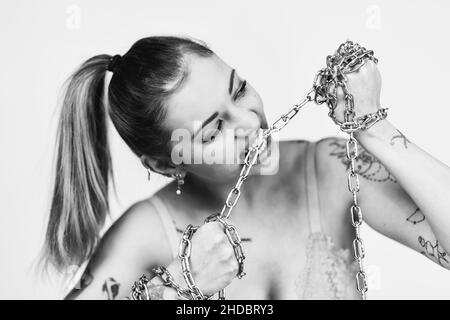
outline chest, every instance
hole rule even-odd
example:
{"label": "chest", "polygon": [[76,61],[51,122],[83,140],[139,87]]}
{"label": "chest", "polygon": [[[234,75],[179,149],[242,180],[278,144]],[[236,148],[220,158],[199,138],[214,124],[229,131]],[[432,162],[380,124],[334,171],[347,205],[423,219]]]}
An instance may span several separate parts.
{"label": "chest", "polygon": [[[228,299],[299,299],[303,290],[300,279],[304,274],[307,265],[308,243],[311,232],[310,225],[311,212],[308,212],[307,203],[301,199],[297,200],[279,199],[282,204],[276,205],[274,201],[262,202],[261,207],[257,209],[262,218],[255,217],[251,219],[242,219],[236,218],[235,224],[240,233],[241,238],[245,239],[244,248],[246,257],[245,264],[247,275],[241,279],[235,279],[226,289]],[[341,253],[351,247],[352,231],[350,221],[345,219],[346,204],[339,202],[321,203],[321,217],[322,231],[332,239],[332,246],[322,246],[326,251],[333,250],[332,254]],[[237,210],[236,217],[241,217],[245,214]],[[344,267],[339,270],[344,272]]]}
{"label": "chest", "polygon": [[[246,275],[241,279],[236,278],[226,289],[226,299],[255,299],[259,300],[276,299],[299,299],[299,292],[303,289],[299,287],[299,278],[303,273],[307,263],[307,241],[310,234],[310,213],[308,207],[305,185],[302,179],[295,179],[298,180],[287,188],[271,190],[267,190],[262,193],[257,190],[253,192],[257,200],[241,201],[238,206],[234,209],[229,222],[235,225],[243,242],[244,253],[246,257],[244,264]],[[350,222],[340,217],[345,217],[346,207],[344,202],[336,200],[337,201],[320,201],[320,213],[323,230],[335,240],[336,248],[350,247],[351,241],[346,235],[351,235]],[[326,194],[327,188],[318,188],[320,200],[333,198],[333,194]]]}
{"label": "chest", "polygon": [[[306,252],[305,244],[309,234],[308,219],[305,211],[298,207],[292,208],[286,205],[278,210],[276,217],[273,211],[271,215],[276,219],[255,219],[243,222],[237,219],[235,224],[238,229],[243,240],[246,259],[245,264],[246,276],[241,279],[236,278],[226,289],[227,299],[298,299],[298,278],[306,263]],[[285,210],[290,211],[288,215]]]}

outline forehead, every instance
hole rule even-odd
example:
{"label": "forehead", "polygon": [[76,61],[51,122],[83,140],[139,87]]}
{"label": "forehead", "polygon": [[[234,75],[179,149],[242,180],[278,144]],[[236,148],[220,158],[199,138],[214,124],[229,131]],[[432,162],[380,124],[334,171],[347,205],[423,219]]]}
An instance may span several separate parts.
{"label": "forehead", "polygon": [[230,74],[232,69],[222,60],[215,54],[209,57],[188,56],[186,60],[187,68],[187,74],[182,86],[167,100],[167,124],[170,129],[185,128],[192,132],[194,121],[203,121],[216,111],[220,112],[220,110],[229,99],[229,95],[228,91]]}

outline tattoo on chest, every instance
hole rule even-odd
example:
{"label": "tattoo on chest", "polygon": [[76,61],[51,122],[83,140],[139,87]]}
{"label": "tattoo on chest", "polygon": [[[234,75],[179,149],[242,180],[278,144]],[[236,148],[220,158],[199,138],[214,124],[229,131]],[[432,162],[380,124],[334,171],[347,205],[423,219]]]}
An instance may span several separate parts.
{"label": "tattoo on chest", "polygon": [[[355,169],[358,174],[364,178],[370,181],[379,182],[383,182],[390,181],[394,183],[397,182],[395,178],[386,168],[381,162],[372,155],[365,150],[361,145],[358,145],[358,156],[355,162]],[[339,159],[340,159],[343,165],[346,166],[346,170],[349,170],[351,166],[351,162],[347,159],[346,150],[346,142],[340,142],[337,138],[329,144],[332,148],[330,155]]]}
{"label": "tattoo on chest", "polygon": [[120,285],[114,278],[110,277],[104,282],[104,283],[102,287],[102,292],[106,293],[108,300],[115,300],[119,292],[119,289]]}
{"label": "tattoo on chest", "polygon": [[421,253],[430,258],[438,262],[441,266],[446,267],[450,266],[448,254],[441,248],[439,243],[436,239],[434,245],[429,241],[425,239],[421,236],[418,236],[418,241],[423,250]]}
{"label": "tattoo on chest", "polygon": [[421,212],[419,208],[416,208],[415,210],[406,220],[411,223],[415,225],[416,224],[424,221],[425,219],[425,215]]}
{"label": "tattoo on chest", "polygon": [[395,145],[395,140],[400,140],[403,144],[406,149],[410,143],[411,143],[409,139],[407,139],[407,137],[397,129],[398,135],[393,136],[391,139],[390,143],[391,145]]}

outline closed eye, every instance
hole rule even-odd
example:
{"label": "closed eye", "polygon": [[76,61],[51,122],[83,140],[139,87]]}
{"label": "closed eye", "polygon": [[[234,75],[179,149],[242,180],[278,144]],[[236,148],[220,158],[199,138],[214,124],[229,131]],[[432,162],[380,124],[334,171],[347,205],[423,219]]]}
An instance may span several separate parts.
{"label": "closed eye", "polygon": [[247,82],[246,80],[243,81],[241,81],[241,84],[238,90],[235,95],[235,100],[239,99],[240,98],[245,95],[247,91],[247,86],[246,88]]}
{"label": "closed eye", "polygon": [[223,120],[219,118],[217,127],[215,129],[211,130],[211,134],[207,134],[206,140],[205,138],[203,141],[204,142],[209,142],[214,141],[217,135],[221,133],[223,125]]}

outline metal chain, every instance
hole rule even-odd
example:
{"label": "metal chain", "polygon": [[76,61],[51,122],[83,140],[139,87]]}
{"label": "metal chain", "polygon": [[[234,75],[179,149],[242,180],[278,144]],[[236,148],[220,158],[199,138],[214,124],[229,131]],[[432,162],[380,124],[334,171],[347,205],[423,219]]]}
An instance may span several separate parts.
{"label": "metal chain", "polygon": [[239,265],[237,275],[237,277],[240,279],[247,274],[244,271],[244,264],[245,256],[243,251],[242,242],[240,237],[237,231],[236,227],[226,222],[224,218],[219,214],[210,216],[205,219],[205,224],[214,221],[218,221],[223,225],[225,233],[234,250],[235,255]]}
{"label": "metal chain", "polygon": [[368,289],[367,282],[367,276],[365,272],[362,259],[365,257],[365,250],[363,241],[360,235],[360,227],[362,224],[362,211],[358,203],[357,195],[360,189],[359,177],[355,169],[355,160],[358,156],[358,145],[357,141],[354,137],[353,132],[349,134],[349,139],[346,145],[346,154],[350,164],[350,171],[348,175],[348,189],[352,194],[353,202],[350,208],[350,212],[352,224],[355,230],[355,238],[353,242],[354,259],[358,261],[359,266],[359,270],[356,275],[356,286],[364,301],[366,298],[366,293]]}
{"label": "metal chain", "polygon": [[189,300],[190,295],[190,291],[188,289],[184,289],[179,286],[175,281],[173,277],[165,267],[161,266],[152,269],[153,272],[162,280],[164,285],[171,287],[175,289],[178,296],[179,297],[184,300]]}
{"label": "metal chain", "polygon": [[204,295],[195,283],[190,269],[190,265],[189,261],[191,253],[191,241],[193,234],[200,228],[189,224],[183,233],[182,238],[180,243],[178,255],[181,260],[182,272],[185,280],[189,289],[189,292],[193,300],[205,300],[211,298]]}
{"label": "metal chain", "polygon": [[[229,224],[224,220],[229,218],[241,194],[241,187],[256,162],[262,147],[273,133],[278,132],[284,128],[303,106],[312,101],[319,105],[325,103],[329,106],[329,117],[340,127],[341,131],[348,133],[349,137],[346,147],[347,158],[350,162],[350,172],[348,176],[348,186],[353,198],[353,203],[350,209],[352,224],[355,229],[355,238],[353,242],[354,258],[358,261],[359,269],[356,275],[356,286],[363,299],[366,299],[367,285],[367,276],[364,270],[363,261],[365,254],[363,242],[360,236],[360,227],[362,223],[362,211],[358,204],[357,195],[359,191],[359,177],[355,169],[355,160],[358,156],[358,144],[354,136],[354,132],[367,129],[387,116],[387,108],[381,108],[377,112],[357,117],[354,110],[354,98],[349,92],[346,84],[347,80],[345,75],[359,70],[367,60],[378,61],[373,55],[373,51],[369,50],[351,41],[347,41],[339,46],[335,54],[327,57],[327,67],[319,70],[314,79],[312,88],[300,102],[296,104],[286,113],[279,118],[267,129],[260,133],[246,155],[243,166],[237,182],[228,195],[220,213],[211,215],[205,219],[205,223],[213,221],[220,221],[224,226],[228,237],[233,246],[239,265],[238,278],[242,278],[245,274],[243,270],[243,263],[245,256],[239,236],[235,227]],[[195,285],[189,271],[188,258],[190,251],[190,239],[184,238],[186,233],[192,235],[198,227],[189,225],[186,229],[179,247],[184,247],[181,254],[183,273],[187,283],[194,292],[192,298],[205,298]],[[345,103],[344,121],[337,120],[335,113],[338,99],[337,94],[338,86],[343,90]],[[219,299],[225,299],[225,288],[219,291]]]}
{"label": "metal chain", "polygon": [[146,275],[142,275],[138,280],[139,281],[135,281],[131,289],[131,295],[133,300],[150,300],[150,294],[148,290],[147,284],[149,281]]}
{"label": "metal chain", "polygon": [[[358,44],[348,41],[340,45],[340,46],[334,55],[327,57],[327,67],[319,71],[314,82],[315,95],[314,100],[317,104],[327,103],[329,107],[329,115],[342,131],[348,133],[349,137],[346,146],[346,153],[347,159],[350,163],[350,171],[347,178],[348,188],[352,194],[353,202],[350,208],[351,219],[355,232],[355,237],[353,244],[354,259],[358,262],[359,270],[356,275],[356,287],[364,301],[368,290],[367,279],[367,275],[364,270],[363,259],[365,256],[365,250],[363,241],[360,234],[360,228],[362,224],[362,211],[358,203],[358,193],[360,189],[359,177],[355,168],[355,161],[358,156],[358,143],[354,136],[354,132],[367,129],[387,116],[387,108],[383,108],[374,113],[358,117],[357,118],[354,109],[354,100],[347,87],[347,80],[345,75],[349,73],[356,72],[367,60],[371,60],[377,63],[378,61],[373,55],[373,51],[367,50]],[[335,114],[335,110],[337,106],[337,89],[339,86],[343,90],[345,103],[344,120],[343,122],[338,121]]]}

